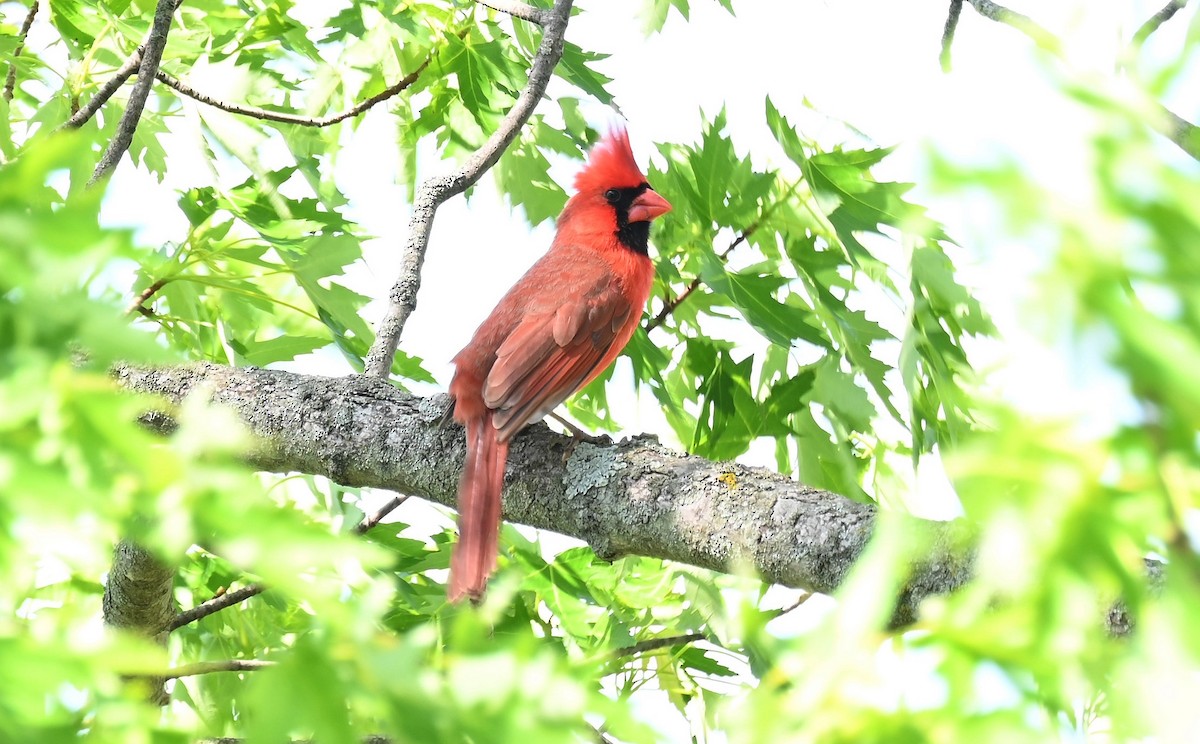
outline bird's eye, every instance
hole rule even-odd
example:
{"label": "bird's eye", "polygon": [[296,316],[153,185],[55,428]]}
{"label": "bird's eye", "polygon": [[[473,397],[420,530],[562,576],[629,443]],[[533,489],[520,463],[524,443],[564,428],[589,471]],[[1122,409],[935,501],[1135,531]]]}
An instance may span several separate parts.
{"label": "bird's eye", "polygon": [[620,192],[616,189],[608,189],[604,194],[605,199],[611,204],[615,204],[619,200],[620,196]]}

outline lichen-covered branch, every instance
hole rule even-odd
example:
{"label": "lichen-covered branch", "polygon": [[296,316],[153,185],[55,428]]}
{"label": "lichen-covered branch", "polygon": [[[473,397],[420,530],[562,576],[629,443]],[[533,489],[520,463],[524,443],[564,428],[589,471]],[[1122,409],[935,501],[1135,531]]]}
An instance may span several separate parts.
{"label": "lichen-covered branch", "polygon": [[[612,559],[627,554],[660,557],[720,571],[748,564],[767,581],[827,594],[838,587],[872,535],[877,517],[875,507],[803,485],[769,470],[678,454],[645,436],[606,446],[580,443],[535,424],[513,439],[505,483],[503,513],[506,519],[585,539],[601,557]],[[194,391],[234,410],[262,443],[247,459],[263,471],[318,473],[346,486],[379,487],[454,505],[465,439],[459,427],[441,425],[447,397],[416,398],[370,377],[323,378],[279,371],[203,365],[163,368],[120,367],[114,373],[121,384],[132,390],[160,395],[176,404]],[[930,547],[901,598],[896,617],[900,623],[912,619],[922,597],[955,589],[972,576],[972,553],[961,545],[969,530],[963,524],[912,520],[912,529],[926,534]]]}
{"label": "lichen-covered branch", "polygon": [[399,277],[390,290],[388,307],[376,330],[376,338],[369,351],[365,366],[365,375],[382,378],[388,377],[403,328],[415,308],[423,264],[436,211],[442,203],[470,187],[496,163],[533,112],[543,95],[563,51],[564,38],[574,0],[556,0],[553,9],[543,14],[543,36],[531,68],[528,82],[499,126],[483,146],[467,159],[463,166],[450,175],[432,178],[423,182],[414,199],[407,243]]}

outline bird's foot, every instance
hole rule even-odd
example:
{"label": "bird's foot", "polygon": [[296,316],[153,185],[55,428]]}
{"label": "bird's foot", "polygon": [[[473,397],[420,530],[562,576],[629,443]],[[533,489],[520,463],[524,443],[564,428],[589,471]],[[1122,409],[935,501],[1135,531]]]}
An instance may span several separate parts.
{"label": "bird's foot", "polygon": [[580,441],[587,442],[594,445],[601,446],[611,445],[614,441],[606,434],[594,435],[584,431],[570,421],[552,412],[548,415],[566,428],[570,433],[573,439],[577,440],[576,444]]}

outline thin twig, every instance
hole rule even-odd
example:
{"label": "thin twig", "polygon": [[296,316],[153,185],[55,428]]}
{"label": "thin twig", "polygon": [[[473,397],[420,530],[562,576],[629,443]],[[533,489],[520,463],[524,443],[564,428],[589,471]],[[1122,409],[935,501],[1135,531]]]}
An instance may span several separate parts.
{"label": "thin twig", "polygon": [[706,639],[706,635],[696,632],[681,635],[649,639],[636,643],[631,646],[616,650],[613,654],[613,658],[621,658],[638,655],[663,648],[685,645]]}
{"label": "thin twig", "polygon": [[265,591],[266,587],[256,583],[209,600],[176,615],[165,629],[168,633],[226,608],[244,601]]}
{"label": "thin twig", "polygon": [[544,25],[546,21],[546,11],[529,5],[525,3],[508,0],[475,0],[478,4],[523,20],[540,25]]}
{"label": "thin twig", "polygon": [[942,71],[947,73],[951,71],[951,51],[956,30],[961,14],[963,0],[950,0],[948,15],[945,24],[941,44],[940,62]]}
{"label": "thin twig", "polygon": [[375,526],[385,517],[409,499],[411,495],[405,494],[396,496],[369,516],[365,516],[354,528],[354,532],[359,535],[364,534]]}
{"label": "thin twig", "polygon": [[[657,315],[646,324],[645,331],[648,333],[662,324],[671,313],[690,296],[703,283],[701,277],[697,276],[678,296],[673,299],[665,301],[663,307]],[[723,261],[728,257],[731,252],[748,238],[756,228],[757,224],[737,237],[718,257]]]}
{"label": "thin twig", "polygon": [[[1150,100],[1146,104],[1154,110],[1145,118],[1144,123],[1176,145],[1193,159],[1200,160],[1200,128],[1179,116],[1157,101]],[[1060,59],[1064,58],[1061,42],[1055,36],[1028,17],[1010,10],[988,0],[969,0],[970,4],[984,17],[1011,26],[1031,38],[1043,48],[1051,52]],[[1168,18],[1176,11],[1172,11],[1164,17]]]}
{"label": "thin twig", "polygon": [[791,604],[779,610],[779,614],[775,617],[780,617],[789,613],[799,608],[815,595],[813,592],[804,592]]}
{"label": "thin twig", "polygon": [[26,39],[39,9],[39,0],[34,0],[27,14],[19,32],[18,43],[13,52],[13,60],[10,64],[3,93],[4,100],[11,101],[14,94],[17,69],[16,59],[23,51]]}
{"label": "thin twig", "polygon": [[566,29],[569,21],[573,0],[556,0],[553,10],[544,16],[543,36],[531,68],[528,82],[512,107],[490,138],[455,172],[447,176],[432,178],[423,182],[413,202],[408,239],[400,274],[389,294],[389,306],[378,326],[376,338],[369,351],[364,374],[385,379],[389,376],[397,346],[405,324],[415,308],[423,263],[436,210],[446,200],[466,190],[497,162],[534,110],[544,93],[553,71],[562,55]]}
{"label": "thin twig", "polygon": [[165,48],[173,14],[177,6],[176,0],[158,0],[153,21],[141,57],[141,63],[138,68],[138,78],[117,128],[117,132],[99,161],[89,182],[90,187],[108,176],[130,146],[146,102]]}
{"label": "thin twig", "polygon": [[66,128],[78,128],[91,119],[95,114],[128,79],[140,66],[145,45],[139,45],[122,65],[85,105],[77,110],[62,126]]}
{"label": "thin twig", "polygon": [[161,675],[155,675],[163,679],[175,679],[188,676],[193,676],[221,672],[241,672],[254,671],[275,666],[277,662],[261,660],[223,660],[215,661],[199,662],[176,667]]}
{"label": "thin twig", "polygon": [[1132,38],[1130,45],[1130,51],[1135,54],[1145,43],[1150,36],[1187,4],[1187,0],[1172,0],[1140,26]]}
{"label": "thin twig", "polygon": [[[158,80],[185,96],[227,112],[263,120],[294,124],[301,126],[321,128],[330,126],[363,113],[374,106],[397,95],[414,84],[436,57],[440,50],[435,48],[415,70],[384,90],[339,114],[321,118],[307,117],[225,102],[198,91],[177,78],[162,70],[155,73]],[[469,26],[456,33],[462,39],[469,31]]]}
{"label": "thin twig", "polygon": [[154,313],[143,305],[148,300],[170,281],[170,279],[164,278],[155,281],[143,290],[127,308],[124,314],[129,315],[135,312],[138,312],[148,317]]}

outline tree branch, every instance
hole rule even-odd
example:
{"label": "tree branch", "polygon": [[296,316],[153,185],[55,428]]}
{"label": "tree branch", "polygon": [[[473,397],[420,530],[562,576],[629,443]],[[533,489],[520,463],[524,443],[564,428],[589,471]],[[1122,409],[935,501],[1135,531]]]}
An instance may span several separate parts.
{"label": "tree branch", "polygon": [[39,9],[39,0],[34,0],[28,12],[20,29],[18,43],[13,52],[13,59],[10,63],[3,92],[4,100],[11,101],[14,95],[17,68],[16,59],[22,53],[26,39]]}
{"label": "tree branch", "polygon": [[152,297],[164,286],[171,280],[164,278],[155,281],[145,288],[126,309],[125,315],[130,315],[135,312],[137,312],[148,317],[154,315],[148,308],[144,307],[144,303]]}
{"label": "tree branch", "polygon": [[113,74],[89,101],[71,116],[61,127],[65,128],[78,128],[91,119],[98,111],[140,66],[145,45],[139,45],[125,62]]}
{"label": "tree branch", "polygon": [[240,589],[228,592],[223,595],[206,601],[190,609],[175,615],[163,628],[165,632],[171,632],[179,628],[246,600],[265,591],[265,585],[255,583]]}
{"label": "tree branch", "polygon": [[377,329],[377,334],[366,359],[365,375],[387,379],[404,325],[415,308],[424,258],[437,208],[448,199],[466,190],[495,164],[533,112],[544,93],[554,69],[562,55],[564,40],[573,0],[556,0],[553,9],[544,16],[543,36],[531,68],[528,82],[511,109],[486,143],[469,158],[460,169],[447,176],[432,178],[423,182],[414,199],[408,239],[400,274],[389,294],[389,306]]}
{"label": "tree branch", "polygon": [[177,6],[176,0],[158,0],[152,25],[146,41],[141,47],[140,62],[138,69],[138,78],[117,128],[116,134],[98,163],[89,184],[93,185],[107,177],[127,150],[138,124],[162,57],[174,12]]}
{"label": "tree branch", "polygon": [[1135,33],[1130,44],[1131,56],[1143,46],[1150,36],[1187,4],[1187,0],[1171,0],[1165,6],[1147,20]]}
{"label": "tree branch", "polygon": [[[697,276],[675,299],[665,301],[663,307],[658,314],[646,324],[645,329],[647,333],[661,325],[671,313],[703,284],[701,277]],[[723,261],[729,256],[731,252],[746,240],[756,229],[757,229],[759,222],[749,228],[735,239],[718,257]]]}
{"label": "tree branch", "polygon": [[411,495],[406,494],[396,496],[372,514],[363,518],[363,520],[355,527],[354,532],[359,535],[363,535],[379,523],[385,517],[409,499]]}
{"label": "tree branch", "polygon": [[707,639],[703,633],[690,633],[682,635],[649,639],[636,643],[629,647],[618,649],[613,653],[613,657],[617,659],[633,656],[663,648],[678,646],[692,643]]}
{"label": "tree branch", "polygon": [[[872,536],[877,512],[875,507],[803,485],[772,471],[677,454],[644,436],[605,446],[579,443],[536,424],[512,440],[502,512],[506,519],[584,539],[605,560],[631,554],[664,558],[724,572],[739,564],[752,565],[766,581],[823,593],[836,590]],[[165,368],[118,367],[113,373],[127,389],[160,395],[177,404],[195,390],[234,410],[261,442],[246,458],[256,467],[267,471],[318,473],[344,485],[384,488],[453,506],[465,448],[460,427],[440,425],[448,402],[445,396],[420,399],[369,377],[322,378],[279,371],[202,365]],[[923,596],[952,591],[971,577],[973,553],[962,546],[972,530],[962,522],[941,523],[912,519],[912,530],[927,537],[930,551],[915,567],[896,611],[897,622],[911,621]],[[153,426],[169,430],[170,418],[156,416]]]}
{"label": "tree branch", "polygon": [[[1172,142],[1193,159],[1200,160],[1200,128],[1179,116],[1157,101],[1149,100],[1146,104],[1152,109],[1144,124]],[[1054,35],[1028,17],[1010,10],[989,0],[969,0],[970,4],[984,17],[1014,27],[1060,59],[1064,59],[1061,42]],[[1164,8],[1158,15],[1166,13],[1163,22],[1178,10],[1167,12],[1168,8]],[[1147,24],[1154,22],[1153,17]]]}
{"label": "tree branch", "polygon": [[[123,541],[115,547],[113,565],[108,576],[102,602],[105,625],[150,637],[160,645],[166,646],[167,632],[163,630],[174,612],[173,586],[174,572],[145,550],[127,541]],[[158,705],[165,705],[169,699],[164,687],[165,677],[149,677],[149,700]]]}
{"label": "tree branch", "polygon": [[545,25],[547,18],[546,11],[529,5],[523,2],[517,2],[509,0],[476,0],[477,3],[489,8],[538,25]]}
{"label": "tree branch", "polygon": [[[330,126],[363,113],[378,104],[395,96],[415,83],[436,57],[439,50],[433,50],[415,70],[384,90],[339,114],[320,118],[307,117],[230,103],[214,98],[196,90],[177,78],[160,69],[156,74],[156,78],[179,93],[200,102],[234,114],[243,115],[262,120],[293,124],[301,126],[321,128]],[[461,39],[469,32],[469,28],[465,28],[457,34]]]}
{"label": "tree branch", "polygon": [[261,660],[236,660],[227,660],[199,662],[176,667],[168,671],[163,675],[162,679],[175,679],[188,676],[193,676],[221,672],[242,672],[255,671],[274,666],[277,662]]}
{"label": "tree branch", "polygon": [[951,72],[951,50],[956,30],[961,14],[963,0],[950,0],[950,4],[947,19],[944,27],[941,45],[940,61],[942,72]]}

